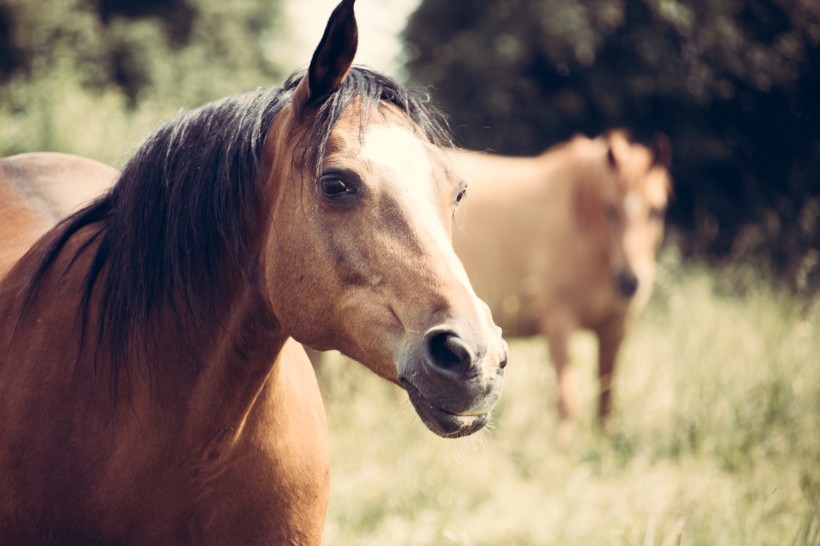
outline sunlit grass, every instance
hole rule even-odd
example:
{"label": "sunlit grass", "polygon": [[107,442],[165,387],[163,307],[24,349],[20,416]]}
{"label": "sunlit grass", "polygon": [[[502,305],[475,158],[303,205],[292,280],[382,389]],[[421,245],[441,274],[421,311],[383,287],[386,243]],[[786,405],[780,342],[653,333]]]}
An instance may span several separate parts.
{"label": "sunlit grass", "polygon": [[390,545],[600,545],[816,545],[820,539],[820,349],[820,312],[760,282],[740,286],[731,280],[732,270],[717,274],[681,264],[674,252],[666,252],[657,292],[634,328],[623,351],[616,386],[616,410],[608,435],[599,434],[592,424],[595,388],[593,372],[596,347],[590,335],[578,335],[571,346],[580,372],[583,410],[571,441],[557,442],[553,376],[541,340],[512,341],[505,393],[491,427],[471,438],[442,440],[425,429],[398,389],[380,380],[355,363],[339,358],[326,362],[321,375],[331,430],[333,461],[331,498],[325,532],[325,544]]}

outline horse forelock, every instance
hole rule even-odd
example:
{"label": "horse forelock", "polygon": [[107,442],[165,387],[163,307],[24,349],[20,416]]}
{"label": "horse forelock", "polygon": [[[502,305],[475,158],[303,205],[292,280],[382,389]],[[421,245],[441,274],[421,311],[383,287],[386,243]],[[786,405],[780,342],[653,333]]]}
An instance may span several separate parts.
{"label": "horse forelock", "polygon": [[604,137],[615,164],[613,166],[618,176],[618,182],[624,189],[642,191],[652,175],[659,174],[664,178],[664,191],[671,191],[671,183],[666,166],[658,162],[655,154],[652,149],[645,145],[633,140],[630,134],[624,130],[614,130],[607,133]]}
{"label": "horse forelock", "polygon": [[579,215],[587,226],[603,226],[603,206],[624,207],[625,214],[635,214],[639,203],[660,210],[664,209],[671,193],[671,179],[666,166],[656,160],[656,156],[649,147],[633,139],[629,132],[620,129],[611,131],[593,140],[587,140],[583,147],[579,144],[575,156],[578,163],[575,168],[578,195],[577,199]]}
{"label": "horse forelock", "polygon": [[[368,124],[369,117],[383,105],[391,106],[401,113],[433,144],[440,147],[449,147],[452,143],[448,125],[443,114],[431,104],[428,95],[407,88],[390,77],[362,66],[353,66],[338,89],[323,103],[313,117],[311,124],[306,133],[303,159],[305,164],[311,166],[314,175],[318,175],[322,160],[325,155],[331,131],[345,113],[351,111],[350,106],[358,101],[359,124],[362,130],[359,138],[364,138],[364,129]],[[297,73],[284,86],[289,89],[296,86],[303,75]]]}
{"label": "horse forelock", "polygon": [[621,184],[617,165],[613,165],[609,139],[597,138],[593,139],[583,136],[576,136],[570,141],[557,145],[546,152],[563,163],[564,171],[571,181],[571,192],[575,215],[582,230],[588,233],[598,232],[604,224],[604,213],[606,197],[611,191],[612,186]]}
{"label": "horse forelock", "polygon": [[[78,314],[82,316],[83,337],[93,333],[101,344],[97,352],[111,362],[112,393],[116,388],[121,363],[137,360],[149,363],[161,329],[170,325],[178,330],[181,350],[194,339],[190,329],[216,318],[226,297],[220,289],[233,282],[255,278],[261,229],[258,224],[265,219],[261,157],[268,131],[277,115],[290,100],[302,74],[294,74],[282,88],[263,89],[229,97],[181,113],[152,134],[129,161],[109,194],[61,223],[61,232],[45,251],[27,289],[23,312],[31,306],[43,277],[69,239],[85,226],[96,222],[101,226]],[[390,104],[406,115],[434,145],[449,145],[449,132],[443,117],[423,96],[415,94],[388,77],[363,67],[353,67],[339,89],[329,96],[310,121],[303,140],[297,146],[307,167],[318,173],[331,130],[354,100],[360,99],[363,130],[369,114],[381,104]],[[98,306],[98,332],[85,331],[91,305]]]}

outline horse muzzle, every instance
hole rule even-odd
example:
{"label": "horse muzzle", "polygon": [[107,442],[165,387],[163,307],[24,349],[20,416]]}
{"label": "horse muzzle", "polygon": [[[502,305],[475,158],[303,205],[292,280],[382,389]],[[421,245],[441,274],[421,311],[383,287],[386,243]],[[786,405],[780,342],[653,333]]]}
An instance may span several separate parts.
{"label": "horse muzzle", "polygon": [[618,292],[623,298],[628,299],[632,298],[638,290],[639,286],[639,279],[633,271],[629,269],[620,269],[615,272],[613,280]]}
{"label": "horse muzzle", "polygon": [[439,325],[426,331],[421,340],[420,349],[411,351],[399,366],[399,382],[408,393],[410,400],[419,416],[429,429],[442,437],[453,438],[469,435],[483,428],[502,393],[504,370],[507,360],[507,345],[499,336],[494,341],[497,348],[489,352],[486,345],[472,340],[473,336],[458,332],[452,325]]}

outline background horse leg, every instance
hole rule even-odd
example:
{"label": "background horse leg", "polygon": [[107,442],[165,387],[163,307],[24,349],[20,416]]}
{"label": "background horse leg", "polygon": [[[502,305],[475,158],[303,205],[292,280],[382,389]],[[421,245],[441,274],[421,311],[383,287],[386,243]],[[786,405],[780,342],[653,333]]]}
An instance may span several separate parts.
{"label": "background horse leg", "polygon": [[577,373],[572,367],[569,358],[568,343],[569,337],[575,328],[574,322],[565,313],[559,313],[546,321],[543,330],[548,343],[551,362],[555,370],[558,388],[557,407],[559,418],[562,425],[569,424],[575,416],[578,405],[576,390],[576,381]]}
{"label": "background horse leg", "polygon": [[612,388],[617,357],[625,333],[623,324],[620,320],[596,331],[599,342],[599,400],[597,418],[599,426],[604,427],[612,409]]}

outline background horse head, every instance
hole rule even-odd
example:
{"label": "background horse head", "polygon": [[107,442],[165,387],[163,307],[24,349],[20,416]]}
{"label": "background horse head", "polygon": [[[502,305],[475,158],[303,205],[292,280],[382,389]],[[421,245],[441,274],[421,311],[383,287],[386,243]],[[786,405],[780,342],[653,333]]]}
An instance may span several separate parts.
{"label": "background horse head", "polygon": [[561,418],[567,423],[577,408],[573,372],[569,367],[568,338],[577,328],[592,329],[599,338],[599,375],[600,381],[599,418],[602,423],[611,410],[610,391],[616,356],[630,321],[648,300],[655,275],[655,257],[663,236],[663,221],[670,190],[668,141],[659,136],[652,148],[631,141],[625,131],[616,130],[594,139],[578,136],[535,157],[510,157],[453,150],[450,155],[469,183],[470,196],[459,219],[460,229],[456,229],[455,244],[478,294],[488,302],[507,335],[518,336],[545,335],[558,375],[558,407]]}
{"label": "background horse head", "polygon": [[655,274],[655,256],[663,238],[664,222],[671,186],[668,170],[670,155],[668,139],[661,135],[656,136],[651,148],[632,141],[625,130],[612,130],[590,142],[582,137],[575,138],[574,145],[579,148],[588,144],[606,151],[606,161],[589,160],[586,165],[576,165],[576,185],[574,202],[579,231],[587,237],[602,263],[600,267],[609,270],[616,293],[627,301],[636,297],[641,308],[649,297]]}
{"label": "background horse head", "polygon": [[423,100],[385,76],[351,64],[357,46],[353,1],[345,0],[335,10],[305,75],[292,76],[283,87],[233,96],[181,114],[151,135],[124,169],[111,191],[55,228],[15,265],[0,285],[0,533],[1,541],[133,543],[319,543],[327,499],[328,473],[327,434],[316,380],[303,351],[290,337],[320,349],[337,348],[405,389],[425,425],[442,436],[461,436],[482,428],[502,389],[506,348],[485,304],[476,297],[450,243],[453,215],[463,189],[440,148],[450,142],[438,114]]}

